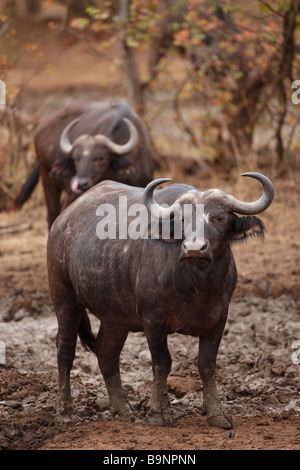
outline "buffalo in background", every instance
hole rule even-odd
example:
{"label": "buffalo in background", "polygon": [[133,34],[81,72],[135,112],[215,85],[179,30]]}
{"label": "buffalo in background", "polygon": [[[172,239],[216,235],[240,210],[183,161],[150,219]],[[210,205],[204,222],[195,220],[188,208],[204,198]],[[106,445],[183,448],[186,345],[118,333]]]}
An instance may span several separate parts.
{"label": "buffalo in background", "polygon": [[[151,146],[149,136],[146,128],[140,117],[125,103],[114,105],[108,103],[84,101],[72,103],[42,121],[38,126],[34,135],[34,140],[37,157],[36,166],[23,185],[20,192],[14,202],[15,208],[21,208],[33,191],[41,174],[47,207],[49,229],[61,211],[77,198],[81,194],[103,180],[112,180],[133,186],[145,187],[151,180],[153,175],[153,166]],[[61,197],[63,192],[65,197]]]}

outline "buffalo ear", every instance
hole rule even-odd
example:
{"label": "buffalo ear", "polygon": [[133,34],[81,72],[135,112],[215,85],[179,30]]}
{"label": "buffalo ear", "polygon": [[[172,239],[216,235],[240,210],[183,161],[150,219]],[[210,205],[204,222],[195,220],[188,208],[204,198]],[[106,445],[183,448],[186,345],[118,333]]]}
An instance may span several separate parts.
{"label": "buffalo ear", "polygon": [[262,239],[264,238],[265,227],[262,221],[258,217],[254,216],[250,216],[238,217],[236,215],[232,223],[231,231],[230,236],[231,234],[231,241],[235,242],[238,241],[242,241],[250,237],[256,237]]}
{"label": "buffalo ear", "polygon": [[62,158],[56,160],[53,165],[50,173],[51,177],[61,178],[65,179],[66,178],[72,178],[75,174],[75,169],[74,162],[72,158]]}

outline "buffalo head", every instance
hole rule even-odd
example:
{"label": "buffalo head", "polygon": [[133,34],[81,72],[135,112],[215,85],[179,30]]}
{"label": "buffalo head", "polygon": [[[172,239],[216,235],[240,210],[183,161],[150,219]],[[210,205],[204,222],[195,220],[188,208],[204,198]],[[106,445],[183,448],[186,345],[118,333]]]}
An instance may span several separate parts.
{"label": "buffalo head", "polygon": [[[202,192],[192,189],[182,195],[169,207],[164,207],[155,201],[153,194],[154,188],[163,182],[170,181],[169,179],[159,179],[151,182],[144,191],[143,200],[151,216],[162,221],[173,220],[173,226],[180,224],[182,235],[178,241],[181,245],[180,260],[197,259],[197,265],[203,267],[209,266],[212,261],[216,261],[224,256],[230,243],[243,240],[255,236],[263,239],[265,228],[263,222],[253,215],[263,212],[271,203],[274,195],[274,187],[268,178],[258,173],[251,172],[241,175],[257,179],[263,186],[264,192],[260,199],[254,202],[243,202],[228,194],[218,189],[212,189]],[[202,225],[196,223],[197,213],[196,209],[197,205],[205,209],[200,215]],[[188,205],[193,209],[187,222],[184,209]],[[244,215],[239,218],[236,213]],[[187,233],[182,229],[187,227]]]}
{"label": "buffalo head", "polygon": [[71,130],[81,119],[76,119],[70,122],[63,131],[60,138],[60,148],[63,153],[71,156],[76,172],[71,181],[71,189],[74,194],[80,194],[106,178],[106,174],[110,168],[112,154],[117,157],[127,154],[134,150],[138,143],[139,138],[137,130],[134,124],[128,118],[123,119],[127,126],[129,131],[129,139],[126,143],[122,145],[112,141],[107,135],[92,135],[84,134],[77,137],[72,144],[69,135]]}

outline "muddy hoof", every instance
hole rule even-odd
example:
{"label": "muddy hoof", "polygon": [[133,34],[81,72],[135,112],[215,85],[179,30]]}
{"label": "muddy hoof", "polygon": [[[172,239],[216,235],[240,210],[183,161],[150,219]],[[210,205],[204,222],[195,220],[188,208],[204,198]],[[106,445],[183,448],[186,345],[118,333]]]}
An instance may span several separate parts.
{"label": "muddy hoof", "polygon": [[173,424],[173,420],[171,412],[169,410],[159,414],[161,413],[157,413],[150,415],[149,413],[148,418],[148,424],[152,426],[164,426],[171,427]]}
{"label": "muddy hoof", "polygon": [[159,416],[149,416],[148,419],[148,424],[152,426],[164,426],[164,424],[162,418]]}
{"label": "muddy hoof", "polygon": [[207,418],[207,422],[210,426],[224,429],[229,430],[233,428],[232,418],[231,417],[224,414],[218,414],[220,415],[208,416]]}
{"label": "muddy hoof", "polygon": [[136,419],[136,417],[132,409],[128,405],[128,407],[116,410],[115,408],[113,411],[113,416],[117,416],[116,415],[123,421],[130,421],[134,422]]}
{"label": "muddy hoof", "polygon": [[59,424],[67,424],[81,421],[80,417],[74,413],[63,414],[57,413],[55,417],[55,421]]}
{"label": "muddy hoof", "polygon": [[74,412],[74,408],[71,400],[64,400],[58,399],[56,405],[56,415],[57,419],[61,419],[68,418],[72,417],[72,416]]}

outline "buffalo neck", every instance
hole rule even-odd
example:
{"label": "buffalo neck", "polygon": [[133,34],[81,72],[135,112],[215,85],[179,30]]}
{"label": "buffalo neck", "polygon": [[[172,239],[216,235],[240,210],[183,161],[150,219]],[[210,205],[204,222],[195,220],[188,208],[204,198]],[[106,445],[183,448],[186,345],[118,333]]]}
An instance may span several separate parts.
{"label": "buffalo neck", "polygon": [[200,290],[202,291],[205,287],[208,294],[208,290],[216,293],[223,290],[224,283],[226,282],[226,277],[229,270],[231,260],[230,247],[228,247],[221,257],[212,259],[208,264],[204,265],[201,259],[194,258],[184,261],[179,261],[179,270],[182,276],[189,280],[190,288],[196,292]]}
{"label": "buffalo neck", "polygon": [[180,260],[180,245],[162,243],[160,240],[156,242],[148,240],[147,243],[154,243],[156,248],[155,255],[150,260],[148,256],[142,257],[142,265],[145,269],[144,273],[149,275],[149,267],[153,272],[156,285],[160,285],[164,288],[173,289],[179,294],[187,295],[193,293],[197,294],[199,291],[214,292],[216,293],[222,291],[231,263],[234,263],[231,251],[230,246],[225,247],[223,252],[217,258],[213,258],[210,262],[204,265],[202,261],[195,257],[184,260]]}

